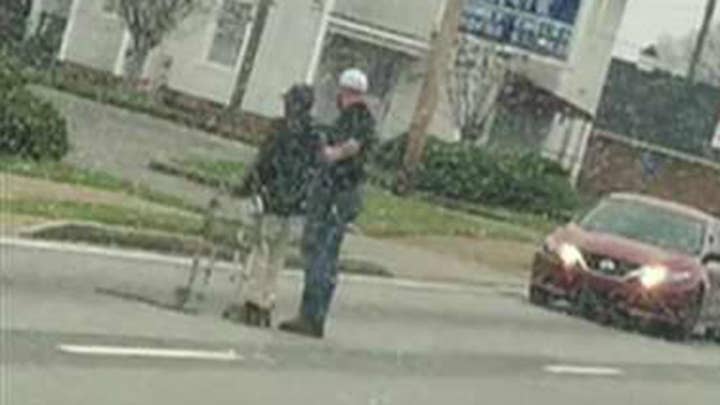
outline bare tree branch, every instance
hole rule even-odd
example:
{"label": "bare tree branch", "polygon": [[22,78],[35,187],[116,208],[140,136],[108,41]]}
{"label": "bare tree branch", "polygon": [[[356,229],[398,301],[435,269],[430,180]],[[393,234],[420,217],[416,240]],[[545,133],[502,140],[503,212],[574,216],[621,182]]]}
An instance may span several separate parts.
{"label": "bare tree branch", "polygon": [[[659,42],[658,47],[661,61],[675,70],[683,71],[687,68],[691,55],[691,51],[694,45],[696,39],[697,33],[690,33],[690,34],[677,38],[668,37],[664,38]],[[720,85],[720,23],[713,28],[709,34],[702,58],[698,67],[698,79],[711,84]]]}
{"label": "bare tree branch", "polygon": [[129,51],[126,59],[125,74],[132,79],[137,79],[142,72],[142,67],[149,53],[162,42],[164,38],[178,26],[180,22],[196,10],[203,0],[119,0],[118,12],[125,22],[132,39],[132,47]]}
{"label": "bare tree branch", "polygon": [[492,113],[498,98],[506,82],[506,78],[509,68],[506,62],[492,45],[482,43],[464,34],[461,39],[454,65],[450,71],[447,90],[452,109],[455,124],[460,128],[463,139],[470,139],[477,138],[481,128]]}

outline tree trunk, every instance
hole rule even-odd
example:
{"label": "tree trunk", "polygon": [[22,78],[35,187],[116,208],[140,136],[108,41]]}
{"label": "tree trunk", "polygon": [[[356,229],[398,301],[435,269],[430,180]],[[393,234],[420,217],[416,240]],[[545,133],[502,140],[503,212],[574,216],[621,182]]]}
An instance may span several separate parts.
{"label": "tree trunk", "polygon": [[144,68],[150,51],[147,47],[141,47],[133,46],[127,50],[125,57],[123,70],[126,78],[135,85],[138,85],[144,72]]}
{"label": "tree trunk", "polygon": [[453,60],[458,32],[464,1],[460,0],[447,0],[440,25],[433,34],[432,45],[427,58],[427,71],[410,125],[408,133],[408,139],[402,166],[397,175],[395,187],[395,192],[402,195],[411,192],[414,186],[414,179],[422,158],[426,141],[426,135],[427,129],[435,113],[439,98],[439,80],[449,60]]}
{"label": "tree trunk", "polygon": [[497,104],[491,108],[483,123],[481,131],[480,136],[476,142],[476,145],[482,147],[487,146],[487,145],[491,139],[492,132],[498,113],[497,108]]}

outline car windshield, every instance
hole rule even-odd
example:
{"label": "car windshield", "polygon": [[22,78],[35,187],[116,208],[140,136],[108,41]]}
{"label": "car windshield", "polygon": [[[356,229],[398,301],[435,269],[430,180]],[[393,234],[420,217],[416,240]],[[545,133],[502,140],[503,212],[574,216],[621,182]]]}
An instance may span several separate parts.
{"label": "car windshield", "polygon": [[660,247],[691,255],[698,255],[703,248],[706,224],[701,220],[666,209],[639,202],[618,200],[609,200],[602,203],[594,210],[589,213],[579,224],[586,230],[621,236]]}

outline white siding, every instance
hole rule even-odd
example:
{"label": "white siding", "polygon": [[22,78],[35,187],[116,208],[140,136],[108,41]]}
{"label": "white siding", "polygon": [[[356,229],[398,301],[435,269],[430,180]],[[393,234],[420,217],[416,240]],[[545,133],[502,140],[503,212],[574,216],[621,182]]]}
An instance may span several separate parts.
{"label": "white siding", "polygon": [[609,66],[617,32],[623,16],[627,0],[585,0],[582,4],[573,46],[568,65],[564,66],[549,62],[545,63],[538,61],[528,63],[521,67],[521,71],[540,87],[548,90],[589,114],[594,115],[598,106]]}
{"label": "white siding", "polygon": [[246,93],[243,102],[243,110],[271,117],[280,115],[282,111],[281,94],[291,85],[298,82],[304,82],[312,59],[312,55],[322,16],[321,4],[314,0],[276,0],[271,10]]}
{"label": "white siding", "polygon": [[433,25],[437,22],[444,0],[384,0],[380,1],[356,0],[337,0],[334,13],[378,27],[382,27],[412,37],[429,40]]}
{"label": "white siding", "polygon": [[77,4],[73,6],[66,34],[61,59],[100,70],[113,72],[119,56],[125,30],[123,22],[119,17],[102,12],[102,2],[95,0],[75,0]]}
{"label": "white siding", "polygon": [[195,13],[182,22],[180,26],[165,42],[159,50],[171,58],[172,64],[168,78],[168,85],[171,89],[184,93],[223,104],[228,103],[232,95],[236,78],[240,69],[242,58],[242,52],[237,64],[231,67],[208,61],[208,54],[215,31],[220,2],[215,0],[213,7]]}

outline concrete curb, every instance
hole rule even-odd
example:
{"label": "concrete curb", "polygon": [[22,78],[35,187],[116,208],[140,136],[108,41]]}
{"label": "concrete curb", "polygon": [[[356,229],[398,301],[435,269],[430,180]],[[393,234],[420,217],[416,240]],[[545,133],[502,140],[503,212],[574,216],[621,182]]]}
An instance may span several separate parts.
{"label": "concrete curb", "polygon": [[[60,241],[104,246],[132,248],[165,254],[185,256],[191,256],[201,250],[208,250],[211,245],[200,237],[115,226],[110,226],[93,222],[55,221],[27,228],[20,232],[20,237],[30,239],[39,240]],[[339,267],[340,273],[389,278],[393,278],[394,274],[380,264],[359,258],[346,256],[340,259]],[[299,252],[290,252],[287,262],[287,267],[294,268],[302,268],[303,264]],[[234,253],[233,248],[229,246],[219,246],[219,260],[232,261]],[[238,246],[242,258],[247,254],[249,249],[244,246]]]}
{"label": "concrete curb", "polygon": [[171,176],[182,178],[188,181],[205,186],[213,188],[220,188],[224,186],[220,181],[193,170],[185,168],[174,162],[170,161],[152,160],[149,164],[149,168],[154,171]]}
{"label": "concrete curb", "polygon": [[[102,247],[94,245],[80,244],[58,241],[31,240],[33,239],[0,236],[0,248],[5,249],[9,247],[97,256],[141,262],[149,262],[182,266],[189,266],[189,258],[158,253],[128,248],[120,248]],[[452,281],[425,280],[421,279],[377,277],[358,274],[344,274],[343,280],[353,283],[372,285],[389,286],[413,290],[436,291],[451,293],[464,293],[473,294],[490,290],[497,291],[504,295],[515,297],[525,297],[527,289],[523,283],[500,283],[490,280],[485,282],[467,283]],[[283,277],[295,279],[302,279],[302,272],[296,269],[287,269],[281,273]],[[236,270],[231,263],[219,262],[217,268],[226,273]]]}

